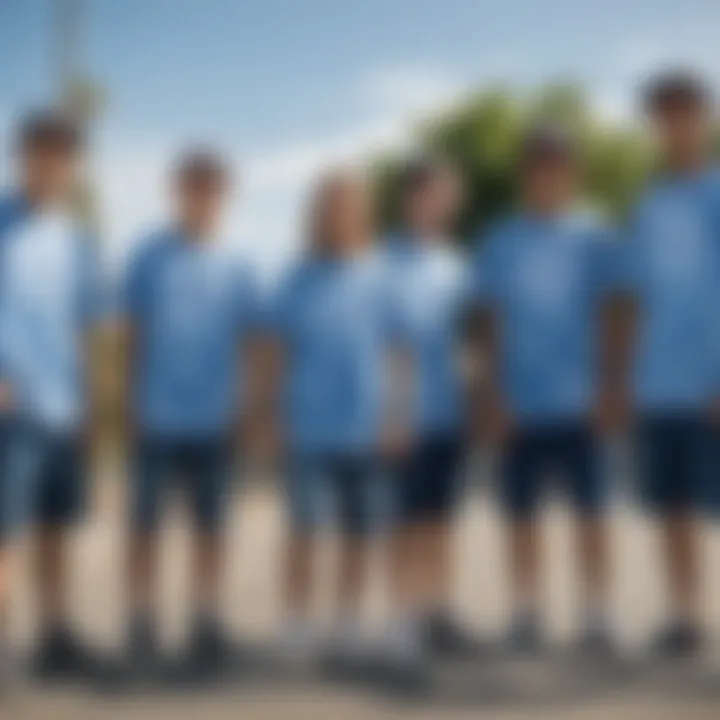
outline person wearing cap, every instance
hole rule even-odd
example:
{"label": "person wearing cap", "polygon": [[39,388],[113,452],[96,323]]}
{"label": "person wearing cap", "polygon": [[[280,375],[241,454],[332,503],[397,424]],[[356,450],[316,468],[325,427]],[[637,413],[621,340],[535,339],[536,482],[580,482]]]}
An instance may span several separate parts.
{"label": "person wearing cap", "polygon": [[199,672],[215,672],[228,650],[221,626],[219,608],[223,558],[221,548],[224,513],[228,505],[234,448],[252,384],[246,379],[252,368],[253,338],[258,316],[258,291],[253,273],[218,236],[223,206],[231,187],[230,171],[219,153],[202,149],[182,154],[171,179],[176,215],[169,224],[140,241],[131,255],[124,279],[121,305],[127,337],[128,428],[132,462],[131,493],[131,535],[128,579],[131,603],[128,651],[134,669],[149,670],[157,657],[157,530],[173,489],[179,488],[190,509],[193,527],[191,590],[192,624],[187,663]]}
{"label": "person wearing cap", "polygon": [[607,652],[611,641],[606,617],[607,569],[606,531],[603,516],[604,479],[601,475],[594,419],[597,399],[601,393],[601,331],[613,257],[609,232],[592,212],[578,208],[582,166],[573,137],[556,125],[534,127],[523,141],[519,166],[519,211],[492,228],[477,251],[471,283],[479,358],[483,371],[483,388],[478,398],[477,417],[482,439],[499,455],[501,503],[508,521],[512,614],[507,643],[517,652],[535,652],[542,644],[539,610],[541,580],[539,510],[553,484],[573,506],[574,546],[577,551],[584,608],[581,648],[590,652]]}
{"label": "person wearing cap", "polygon": [[396,530],[391,556],[396,623],[388,638],[390,655],[409,668],[419,669],[427,657],[467,655],[476,647],[454,616],[452,559],[453,521],[457,505],[464,454],[464,406],[459,357],[460,324],[465,302],[466,272],[461,252],[452,245],[452,234],[461,206],[461,183],[455,169],[442,158],[422,158],[407,165],[399,185],[400,228],[389,239],[383,251],[390,286],[394,288],[395,314],[404,353],[409,396],[410,434],[405,451],[392,461],[398,486]]}
{"label": "person wearing cap", "polygon": [[102,291],[96,246],[72,212],[72,201],[80,170],[83,144],[80,132],[69,118],[53,110],[41,110],[22,119],[16,137],[17,173],[11,194],[0,202],[0,452],[3,468],[0,477],[0,608],[5,622],[10,581],[7,570],[15,536],[30,523],[37,527],[36,582],[40,621],[39,639],[32,669],[43,679],[86,672],[90,658],[70,626],[68,616],[68,532],[83,512],[88,439],[92,423],[85,370],[91,329],[98,319]]}
{"label": "person wearing cap", "polygon": [[637,409],[639,476],[644,503],[656,519],[662,536],[662,567],[670,594],[670,618],[653,643],[657,652],[674,655],[696,652],[700,647],[700,552],[697,513],[707,507],[708,492],[718,486],[717,480],[707,475],[711,439],[709,418],[719,416],[717,291],[720,284],[720,174],[712,162],[713,118],[709,88],[695,74],[675,70],[653,77],[644,91],[644,103],[656,144],[659,169],[634,206],[619,275],[636,309],[634,353],[626,352],[628,372],[623,373],[624,393]]}

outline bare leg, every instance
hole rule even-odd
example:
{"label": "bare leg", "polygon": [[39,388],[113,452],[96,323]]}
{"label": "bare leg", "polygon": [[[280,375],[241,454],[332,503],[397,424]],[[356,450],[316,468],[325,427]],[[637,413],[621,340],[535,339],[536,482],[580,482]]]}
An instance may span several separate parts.
{"label": "bare leg", "polygon": [[700,581],[698,569],[698,537],[692,518],[685,514],[678,514],[667,518],[663,521],[662,536],[666,573],[674,611],[679,618],[687,619],[691,623],[700,624]]}
{"label": "bare leg", "polygon": [[156,532],[137,530],[130,539],[128,575],[128,581],[131,602],[135,611],[150,613],[154,605],[158,566],[158,546]]}
{"label": "bare leg", "polygon": [[532,519],[512,522],[510,533],[510,554],[513,600],[516,607],[535,610],[539,593],[540,559],[539,536],[537,522]]}
{"label": "bare leg", "polygon": [[300,533],[294,533],[288,539],[286,548],[285,567],[285,603],[286,611],[295,616],[306,617],[310,614],[312,601],[313,587],[313,568],[314,540],[311,535]]}
{"label": "bare leg", "polygon": [[197,532],[193,539],[193,563],[192,588],[194,603],[194,607],[215,617],[220,605],[220,595],[224,562],[224,550],[222,536],[215,532]]}
{"label": "bare leg", "polygon": [[38,531],[35,549],[35,561],[39,610],[43,629],[55,628],[67,619],[67,595],[69,535],[66,529],[53,526],[44,526]]}

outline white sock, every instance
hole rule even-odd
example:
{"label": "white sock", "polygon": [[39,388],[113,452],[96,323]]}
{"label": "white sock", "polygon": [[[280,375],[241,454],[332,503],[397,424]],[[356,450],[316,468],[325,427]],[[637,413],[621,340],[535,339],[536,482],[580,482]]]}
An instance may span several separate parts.
{"label": "white sock", "polygon": [[301,613],[291,612],[286,621],[283,632],[285,645],[292,650],[302,651],[309,650],[313,645],[316,639],[316,634],[313,620],[308,615]]}
{"label": "white sock", "polygon": [[354,655],[361,651],[364,645],[364,638],[363,627],[360,616],[355,612],[344,612],[339,616],[334,633],[334,642],[340,652],[351,655]]}
{"label": "white sock", "polygon": [[409,613],[396,616],[387,631],[388,651],[392,656],[399,660],[412,661],[419,659],[423,652],[421,622],[417,616]]}

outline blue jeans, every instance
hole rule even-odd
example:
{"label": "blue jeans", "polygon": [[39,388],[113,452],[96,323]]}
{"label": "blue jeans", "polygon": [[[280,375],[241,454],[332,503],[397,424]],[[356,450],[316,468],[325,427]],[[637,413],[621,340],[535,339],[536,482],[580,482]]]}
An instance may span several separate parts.
{"label": "blue jeans", "polygon": [[169,492],[177,487],[181,489],[190,505],[196,529],[200,533],[216,534],[220,531],[228,501],[232,464],[232,455],[226,440],[210,439],[186,440],[147,437],[140,440],[135,452],[132,495],[132,522],[136,532],[155,532]]}
{"label": "blue jeans", "polygon": [[52,527],[71,525],[81,514],[85,504],[86,472],[85,456],[77,434],[52,430],[29,421],[13,418],[3,418],[0,422],[0,541],[33,522]]}

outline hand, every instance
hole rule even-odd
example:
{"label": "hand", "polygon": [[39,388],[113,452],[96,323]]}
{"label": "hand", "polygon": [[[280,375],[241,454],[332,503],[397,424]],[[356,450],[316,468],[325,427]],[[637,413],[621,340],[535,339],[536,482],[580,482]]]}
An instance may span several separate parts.
{"label": "hand", "polygon": [[488,398],[480,411],[475,431],[476,437],[479,444],[487,444],[496,449],[502,448],[511,436],[514,428],[514,421],[511,413],[504,399],[498,396]]}
{"label": "hand", "polygon": [[606,391],[601,393],[595,408],[594,419],[596,425],[599,431],[603,434],[612,434],[617,433],[627,428],[630,422],[631,414],[631,403],[626,393],[621,391]]}
{"label": "hand", "polygon": [[0,382],[0,414],[5,414],[12,410],[14,403],[14,398],[12,390],[10,386],[7,382]]}
{"label": "hand", "polygon": [[709,418],[710,422],[716,425],[720,425],[720,396],[715,396],[711,401],[708,411]]}
{"label": "hand", "polygon": [[248,419],[241,423],[240,430],[240,442],[246,453],[262,460],[274,460],[281,455],[284,444],[282,430],[278,423],[272,420]]}
{"label": "hand", "polygon": [[413,444],[413,435],[409,427],[402,423],[393,423],[387,425],[382,432],[380,444],[383,455],[389,458],[398,458],[408,454]]}

